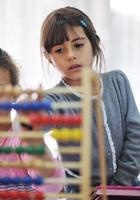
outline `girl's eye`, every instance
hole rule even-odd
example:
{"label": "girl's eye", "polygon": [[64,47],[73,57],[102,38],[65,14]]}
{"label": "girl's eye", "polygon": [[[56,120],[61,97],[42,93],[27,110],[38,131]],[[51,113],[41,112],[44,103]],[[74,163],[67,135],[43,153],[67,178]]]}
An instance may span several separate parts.
{"label": "girl's eye", "polygon": [[60,48],[59,48],[54,51],[59,54],[60,54],[64,52],[64,49]]}
{"label": "girl's eye", "polygon": [[77,43],[73,45],[76,47],[74,48],[79,48],[83,47],[84,44],[82,43]]}

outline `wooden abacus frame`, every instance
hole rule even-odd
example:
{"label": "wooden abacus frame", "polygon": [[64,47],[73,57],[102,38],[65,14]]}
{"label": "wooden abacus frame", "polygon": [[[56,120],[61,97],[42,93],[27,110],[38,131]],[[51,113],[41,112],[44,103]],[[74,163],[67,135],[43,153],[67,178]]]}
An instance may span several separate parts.
{"label": "wooden abacus frame", "polygon": [[[92,85],[94,84],[94,90],[98,99],[95,100],[96,104],[96,111],[98,120],[97,121],[98,134],[99,156],[100,165],[101,181],[103,197],[103,200],[107,200],[106,189],[106,169],[105,158],[104,151],[105,153],[104,145],[103,124],[101,108],[100,91],[100,85],[99,76],[96,74],[92,74],[90,69],[85,68],[82,72],[82,86],[75,89],[81,92],[83,96],[82,103],[82,117],[82,132],[83,134],[81,144],[81,148],[77,148],[77,149],[73,147],[73,151],[78,151],[81,155],[81,162],[79,163],[79,167],[81,171],[82,180],[72,178],[58,179],[51,178],[47,178],[47,182],[53,183],[60,182],[65,184],[67,183],[76,184],[80,184],[81,188],[81,192],[78,194],[72,194],[61,193],[57,194],[47,193],[45,198],[70,198],[75,199],[88,200],[90,195],[90,185],[91,179],[90,181],[91,167],[91,137],[92,131],[91,133],[92,127],[91,129],[92,123],[92,103],[91,98],[93,89]],[[10,165],[9,163],[0,163],[0,166],[5,167],[9,166],[14,167],[19,167],[28,168],[33,167],[33,163],[22,163],[17,162]],[[24,132],[20,133],[20,137],[39,138],[43,138],[43,133],[45,132],[41,131],[36,134],[33,132],[25,135]],[[13,91],[10,87],[5,90],[7,94],[14,94],[18,95],[23,93],[21,89],[15,87]],[[53,88],[51,91],[55,93],[69,93],[72,91],[68,91],[67,88],[56,88],[54,92]],[[23,92],[30,95],[34,92],[40,93],[38,94],[43,96],[43,91],[41,90],[34,91],[30,90],[24,90]],[[7,132],[9,133],[0,133],[0,137],[17,136],[17,133]],[[70,166],[69,163],[63,163],[63,167],[70,167],[77,168],[78,164],[73,162]],[[37,168],[42,168],[46,167],[45,163],[39,161],[35,164]],[[60,148],[60,152],[70,151],[66,148]],[[65,104],[59,105],[54,104],[54,108],[61,106],[64,107]],[[53,167],[51,163],[47,163],[47,167]],[[2,118],[4,119],[0,119],[0,123],[3,123],[6,119]],[[78,107],[77,103],[73,102],[73,106]],[[1,88],[0,93],[3,94],[3,90]]]}

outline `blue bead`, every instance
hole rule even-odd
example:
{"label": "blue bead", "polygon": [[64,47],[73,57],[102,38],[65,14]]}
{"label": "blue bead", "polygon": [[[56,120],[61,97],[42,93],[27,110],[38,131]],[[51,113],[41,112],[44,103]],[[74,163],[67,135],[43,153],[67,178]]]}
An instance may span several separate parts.
{"label": "blue bead", "polygon": [[31,104],[32,110],[37,111],[41,110],[41,102],[37,101],[33,102],[32,101],[32,106]]}
{"label": "blue bead", "polygon": [[42,185],[43,183],[43,178],[41,176],[37,176],[39,177],[33,178],[32,182],[33,180],[33,184],[38,185]]}
{"label": "blue bead", "polygon": [[12,103],[10,102],[1,102],[0,105],[0,109],[5,110],[6,110],[6,111],[11,109],[12,107]]}
{"label": "blue bead", "polygon": [[2,182],[2,178],[0,178],[0,185]]}
{"label": "blue bead", "polygon": [[21,179],[18,177],[15,177],[11,178],[11,183],[14,184],[20,184],[21,183]]}
{"label": "blue bead", "polygon": [[25,176],[22,180],[23,183],[26,184],[32,184],[32,178],[28,176]]}
{"label": "blue bead", "polygon": [[23,102],[18,105],[20,105],[20,109],[24,111],[29,111],[30,109],[30,102]]}
{"label": "blue bead", "polygon": [[45,109],[47,111],[52,110],[52,102],[49,100],[44,100],[46,101],[42,102],[42,109]]}
{"label": "blue bead", "polygon": [[1,179],[1,183],[4,184],[10,184],[11,183],[11,179],[7,176],[2,178]]}
{"label": "blue bead", "polygon": [[20,110],[20,106],[19,103],[13,103],[12,106],[12,108],[18,111]]}

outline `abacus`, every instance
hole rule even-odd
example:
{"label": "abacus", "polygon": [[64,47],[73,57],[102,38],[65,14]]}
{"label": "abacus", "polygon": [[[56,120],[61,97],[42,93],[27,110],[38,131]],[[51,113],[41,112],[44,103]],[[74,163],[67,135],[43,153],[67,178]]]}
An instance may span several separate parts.
{"label": "abacus", "polygon": [[[29,96],[28,101],[16,103],[13,103],[9,101],[4,101],[0,102],[0,109],[6,111],[13,109],[26,112],[33,111],[26,117],[18,116],[18,122],[22,122],[33,125],[49,125],[57,127],[61,124],[62,128],[57,128],[53,129],[52,136],[58,141],[63,144],[69,142],[81,144],[78,146],[73,146],[67,147],[59,145],[59,150],[61,154],[77,154],[81,157],[78,162],[72,161],[60,163],[57,167],[62,167],[67,168],[78,169],[80,172],[80,176],[78,179],[74,178],[63,178],[40,177],[32,178],[28,176],[23,178],[17,177],[4,177],[0,178],[0,184],[9,184],[40,185],[45,183],[46,180],[49,183],[63,183],[64,185],[68,184],[79,185],[80,189],[79,193],[71,193],[71,194],[62,192],[58,193],[46,193],[38,191],[30,192],[31,191],[6,190],[0,190],[0,199],[36,199],[38,200],[60,198],[88,200],[90,195],[90,182],[91,160],[90,156],[91,148],[91,121],[92,115],[91,110],[91,96],[96,94],[96,110],[98,118],[97,126],[98,128],[100,140],[99,141],[99,146],[101,179],[103,195],[103,199],[107,200],[106,191],[106,169],[104,152],[104,141],[102,121],[102,117],[100,107],[100,97],[99,93],[100,87],[99,82],[99,78],[96,74],[92,74],[90,70],[86,69],[83,69],[82,74],[82,83],[81,87],[75,87],[76,90],[83,94],[83,98],[81,102],[72,102],[69,105],[64,102],[60,103],[53,103],[50,101],[42,101],[41,99],[44,94],[43,89],[35,90],[21,90],[17,88],[8,87],[0,89],[0,95],[6,94],[11,95],[16,94],[17,96],[25,93]],[[43,158],[35,161],[37,162],[22,162],[18,161],[14,162],[0,162],[0,167],[25,168],[23,169],[31,168],[35,168],[39,169],[56,167],[53,163],[49,162],[45,163],[43,157],[47,152],[46,148],[42,145],[36,146],[19,146],[15,147],[7,146],[0,149],[0,153],[8,154],[13,153],[20,154],[25,153],[33,156],[36,155]],[[33,138],[37,140],[42,139],[45,132],[43,130],[33,131],[27,131],[25,132],[20,130],[20,134],[15,131],[0,132],[0,137],[17,137],[31,139]],[[70,106],[81,109],[81,115],[72,116],[68,115],[67,116],[59,115],[48,115],[47,112],[53,109],[61,108],[70,108]],[[61,93],[70,93],[71,91],[66,88],[57,88],[51,90],[48,92]],[[11,123],[8,118],[3,116],[0,120],[0,123]],[[39,100],[31,100],[31,96],[37,96]],[[95,94],[92,94],[92,82],[95,86],[94,91]],[[42,110],[47,111],[43,113],[39,112]]]}

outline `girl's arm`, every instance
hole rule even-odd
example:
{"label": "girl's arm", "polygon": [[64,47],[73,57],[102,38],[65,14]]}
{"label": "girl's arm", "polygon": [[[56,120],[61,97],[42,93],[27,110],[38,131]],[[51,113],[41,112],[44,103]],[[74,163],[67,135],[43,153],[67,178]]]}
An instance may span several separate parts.
{"label": "girl's arm", "polygon": [[140,116],[134,98],[129,82],[126,76],[121,72],[118,73],[120,73],[118,82],[121,93],[122,102],[124,107],[123,108],[125,111],[125,117],[124,115],[125,123],[125,133],[124,137],[123,148],[119,159],[117,162],[117,169],[113,177],[111,184],[114,185],[133,185],[135,178],[139,175],[140,171]]}

